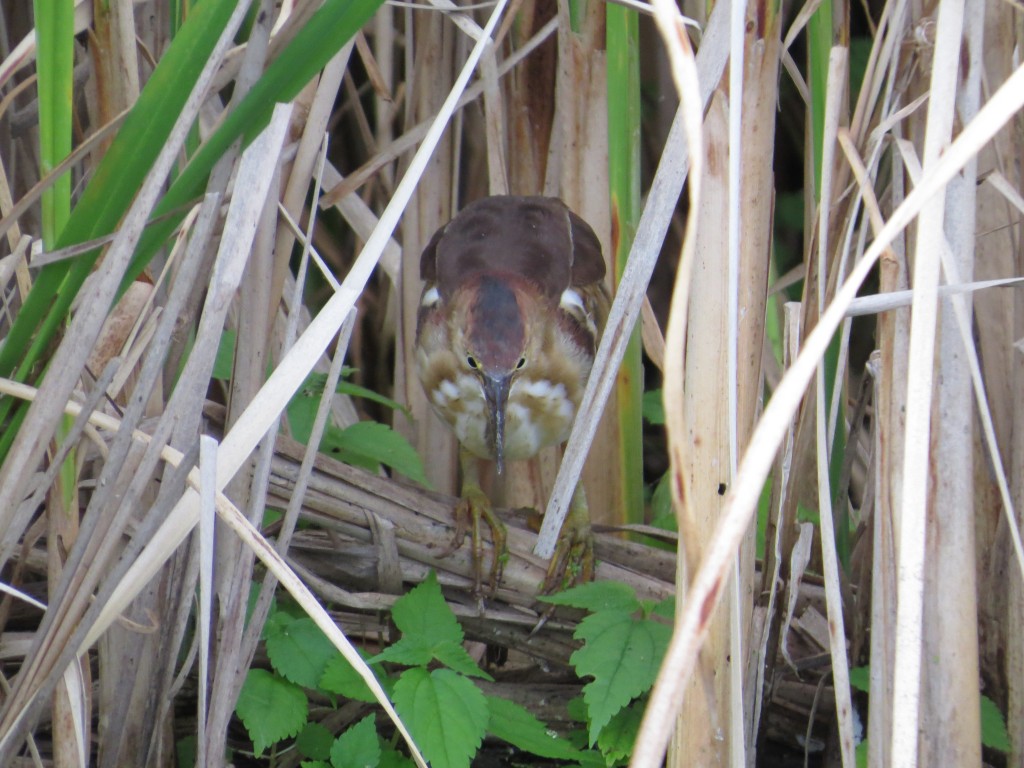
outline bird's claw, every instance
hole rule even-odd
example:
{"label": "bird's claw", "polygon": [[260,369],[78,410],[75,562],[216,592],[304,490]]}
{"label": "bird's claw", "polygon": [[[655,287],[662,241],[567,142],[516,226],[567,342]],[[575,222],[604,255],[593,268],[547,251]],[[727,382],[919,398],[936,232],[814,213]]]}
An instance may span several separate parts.
{"label": "bird's claw", "polygon": [[471,536],[471,550],[474,584],[474,594],[483,595],[482,586],[484,551],[484,543],[481,531],[481,518],[490,529],[493,553],[493,557],[489,573],[487,594],[493,594],[501,580],[504,565],[508,558],[506,527],[496,514],[487,495],[479,487],[469,486],[463,488],[462,497],[456,509],[456,528],[454,537],[449,547],[441,556],[446,556],[457,550],[463,544],[468,526]]}
{"label": "bird's claw", "polygon": [[548,566],[545,579],[540,593],[547,595],[593,580],[594,576],[594,539],[589,523],[573,525],[567,520],[559,536],[556,547]]}

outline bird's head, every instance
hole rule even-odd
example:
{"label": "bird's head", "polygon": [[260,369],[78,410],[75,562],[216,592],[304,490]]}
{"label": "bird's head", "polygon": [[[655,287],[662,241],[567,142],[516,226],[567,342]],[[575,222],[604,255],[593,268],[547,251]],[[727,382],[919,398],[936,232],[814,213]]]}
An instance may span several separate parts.
{"label": "bird's head", "polygon": [[500,474],[504,467],[504,446],[507,404],[513,381],[529,364],[532,350],[538,342],[533,331],[531,320],[536,288],[526,281],[511,275],[485,274],[467,283],[458,301],[462,310],[454,324],[458,327],[457,363],[465,373],[477,378],[484,393],[487,421],[486,435]]}

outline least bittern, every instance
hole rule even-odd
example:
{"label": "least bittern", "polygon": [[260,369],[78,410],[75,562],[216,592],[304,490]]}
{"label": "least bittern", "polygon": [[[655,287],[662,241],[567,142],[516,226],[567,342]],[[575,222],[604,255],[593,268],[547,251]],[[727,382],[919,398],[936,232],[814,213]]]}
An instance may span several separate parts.
{"label": "least bittern", "polygon": [[[604,285],[605,265],[598,238],[588,224],[557,198],[497,196],[480,200],[468,206],[432,237],[421,257],[420,272],[425,283],[418,317],[417,354],[420,379],[433,408],[453,429],[459,441],[462,484],[455,548],[463,542],[466,521],[470,523],[477,588],[481,581],[483,553],[480,518],[490,527],[495,550],[489,576],[492,591],[499,581],[506,550],[505,528],[481,487],[475,457],[493,460],[500,475],[506,460],[528,459],[545,447],[566,441],[590,371],[608,307],[608,294]],[[589,580],[593,574],[593,540],[583,487],[577,488],[545,580],[545,592],[563,583]]]}

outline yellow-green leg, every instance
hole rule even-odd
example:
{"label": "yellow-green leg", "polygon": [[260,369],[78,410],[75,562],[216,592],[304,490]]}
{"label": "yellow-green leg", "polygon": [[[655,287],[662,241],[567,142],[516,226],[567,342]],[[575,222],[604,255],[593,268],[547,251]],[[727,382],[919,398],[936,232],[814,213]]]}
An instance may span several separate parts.
{"label": "yellow-green leg", "polygon": [[554,553],[548,567],[542,593],[547,594],[592,580],[594,576],[594,544],[588,505],[583,487],[580,482],[575,489],[568,513],[561,529]]}
{"label": "yellow-green leg", "polygon": [[450,551],[458,549],[463,542],[468,524],[470,528],[475,592],[481,594],[484,553],[484,544],[481,532],[481,518],[490,529],[493,546],[493,558],[489,574],[489,591],[493,593],[500,581],[504,564],[508,557],[506,527],[494,511],[490,500],[481,487],[477,459],[467,451],[460,449],[460,463],[463,477],[460,502],[456,510],[456,530]]}

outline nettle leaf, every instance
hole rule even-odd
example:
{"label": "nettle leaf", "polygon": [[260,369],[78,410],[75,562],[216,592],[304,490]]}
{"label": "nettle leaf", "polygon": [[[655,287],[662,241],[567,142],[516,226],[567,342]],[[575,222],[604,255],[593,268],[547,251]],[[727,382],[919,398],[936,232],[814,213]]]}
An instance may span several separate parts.
{"label": "nettle leaf", "polygon": [[462,645],[464,634],[456,618],[445,601],[437,581],[436,574],[432,571],[423,582],[394,603],[391,616],[402,635],[399,641],[386,648],[374,661],[387,661],[412,666],[424,666],[435,660],[462,674],[490,679],[489,675],[481,670]]}
{"label": "nettle leaf", "polygon": [[369,421],[360,421],[344,429],[328,427],[321,442],[320,451],[333,455],[341,461],[374,470],[378,464],[383,464],[426,487],[430,487],[419,455],[406,438],[385,424]]}
{"label": "nettle leaf", "polygon": [[487,731],[492,735],[522,750],[538,756],[552,759],[571,760],[580,758],[580,752],[569,742],[550,730],[530,712],[518,704],[499,697],[486,696],[490,717]]}
{"label": "nettle leaf", "polygon": [[617,760],[628,760],[632,752],[642,719],[645,703],[635,701],[631,705],[620,710],[601,731],[598,737],[597,744],[602,754],[607,758]]}
{"label": "nettle leaf", "polygon": [[300,768],[332,768],[328,762],[317,760],[311,761],[300,761]]}
{"label": "nettle leaf", "polygon": [[613,610],[631,612],[641,609],[641,603],[637,600],[635,592],[631,586],[617,581],[603,580],[581,584],[551,596],[539,596],[538,600],[557,605],[569,606],[594,612]]}
{"label": "nettle leaf", "polygon": [[[348,661],[339,653],[328,661],[317,686],[320,690],[342,696],[348,699],[370,703],[376,703],[376,698],[363,678]],[[366,659],[367,655],[357,648],[360,656]],[[387,678],[381,684],[387,689]]]}
{"label": "nettle leaf", "polygon": [[381,754],[379,739],[377,735],[374,716],[370,714],[358,723],[348,729],[336,739],[330,751],[331,768],[376,768],[380,762]]}
{"label": "nettle leaf", "polygon": [[489,712],[484,694],[467,678],[447,669],[436,669],[430,672],[421,667],[414,667],[402,673],[394,688],[394,706],[432,768],[469,768],[471,758],[479,748],[488,725]]}
{"label": "nettle leaf", "polygon": [[583,647],[574,652],[570,660],[580,677],[589,676],[595,678],[582,689],[590,720],[589,743],[593,745],[599,733],[614,715],[634,698],[647,691],[653,683],[671,634],[670,626],[648,619],[636,619],[624,611],[602,611],[587,617],[580,623],[574,636],[585,643]]}
{"label": "nettle leaf", "polygon": [[280,740],[296,736],[306,723],[308,715],[308,703],[305,693],[296,685],[264,669],[252,669],[248,672],[236,706],[236,712],[245,726],[254,745],[254,750],[258,757],[268,747]]}
{"label": "nettle leaf", "polygon": [[268,655],[275,670],[288,680],[307,688],[315,688],[319,682],[329,661],[340,653],[310,617],[275,622],[274,629],[266,635],[266,646]]}
{"label": "nettle leaf", "polygon": [[387,743],[383,743],[381,757],[378,768],[415,768],[415,764],[413,760],[407,757]]}
{"label": "nettle leaf", "polygon": [[302,729],[296,740],[296,747],[303,756],[319,761],[329,759],[331,747],[335,739],[333,733],[325,726],[317,722],[310,722]]}

